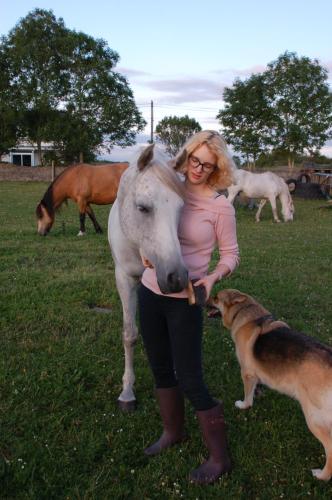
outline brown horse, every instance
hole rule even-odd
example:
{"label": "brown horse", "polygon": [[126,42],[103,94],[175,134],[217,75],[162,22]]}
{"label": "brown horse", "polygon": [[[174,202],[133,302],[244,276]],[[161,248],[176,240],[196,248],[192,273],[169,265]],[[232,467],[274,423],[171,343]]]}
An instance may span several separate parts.
{"label": "brown horse", "polygon": [[85,218],[87,213],[90,218],[97,233],[101,233],[102,229],[98,223],[90,204],[104,205],[113,203],[116,197],[119,183],[122,173],[128,168],[128,163],[115,163],[113,164],[107,164],[95,165],[81,164],[69,167],[56,178],[48,188],[36,209],[37,223],[37,229],[39,234],[44,236],[48,234],[54,222],[56,211],[65,200],[70,199],[76,202],[79,208],[80,220],[80,230],[78,234],[80,236],[85,234]]}

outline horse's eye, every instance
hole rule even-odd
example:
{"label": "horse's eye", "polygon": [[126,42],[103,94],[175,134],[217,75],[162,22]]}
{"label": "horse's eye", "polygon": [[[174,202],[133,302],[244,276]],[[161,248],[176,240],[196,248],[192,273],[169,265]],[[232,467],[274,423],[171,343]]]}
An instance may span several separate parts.
{"label": "horse's eye", "polygon": [[142,205],[137,205],[137,208],[140,212],[145,213],[149,213],[151,211],[150,207],[149,207]]}

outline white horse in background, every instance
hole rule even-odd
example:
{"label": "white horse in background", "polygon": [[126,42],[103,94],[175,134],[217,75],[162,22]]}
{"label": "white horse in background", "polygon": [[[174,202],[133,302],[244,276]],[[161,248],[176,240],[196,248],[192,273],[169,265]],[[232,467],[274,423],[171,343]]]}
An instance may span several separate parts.
{"label": "white horse in background", "polygon": [[282,178],[272,172],[254,173],[241,169],[237,169],[234,173],[234,177],[235,183],[228,187],[228,199],[232,204],[237,194],[242,191],[248,198],[256,198],[261,200],[255,217],[257,222],[259,222],[262,209],[268,200],[271,204],[273,215],[275,222],[280,222],[277,210],[277,198],[279,198],[281,203],[283,218],[285,222],[293,220],[294,208],[293,202],[289,190],[288,186]]}
{"label": "white horse in background", "polygon": [[173,293],[183,290],[188,284],[188,274],[183,262],[177,233],[180,211],[183,205],[183,185],[173,168],[168,165],[168,158],[164,152],[150,145],[132,162],[121,178],[117,198],[110,211],[108,230],[108,237],[114,259],[116,282],[123,309],[123,339],[125,355],[125,371],[123,377],[123,389],[118,399],[120,408],[124,410],[133,410],[137,404],[133,389],[135,379],[133,367],[133,346],[137,338],[137,328],[135,323],[136,307],[136,290],[144,269],[142,258],[147,259],[155,268],[160,289],[164,293]]}

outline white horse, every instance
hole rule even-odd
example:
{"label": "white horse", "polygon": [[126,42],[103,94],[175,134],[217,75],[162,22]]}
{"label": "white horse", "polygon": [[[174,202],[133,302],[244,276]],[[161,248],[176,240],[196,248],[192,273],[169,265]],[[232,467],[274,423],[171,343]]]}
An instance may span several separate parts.
{"label": "white horse", "polygon": [[114,259],[116,282],[123,309],[123,339],[125,355],[125,369],[123,377],[123,389],[118,399],[120,408],[124,410],[133,410],[137,404],[133,389],[135,379],[133,367],[133,346],[137,338],[137,328],[135,323],[136,307],[136,289],[144,269],[142,258],[147,259],[155,268],[160,289],[164,293],[179,292],[188,285],[188,273],[183,262],[177,232],[180,211],[183,205],[183,185],[174,170],[168,164],[168,157],[152,145],[146,148],[139,157],[135,159],[121,177],[117,198],[110,211],[108,230],[108,237]]}
{"label": "white horse", "polygon": [[270,202],[275,222],[280,222],[277,210],[277,198],[279,197],[281,204],[283,218],[285,222],[293,220],[294,208],[293,202],[289,190],[288,186],[282,178],[272,172],[258,173],[253,173],[238,168],[234,173],[234,177],[235,183],[228,187],[228,199],[232,204],[237,194],[241,191],[249,198],[257,198],[261,200],[256,215],[256,222],[260,222],[260,215],[262,210],[268,199]]}

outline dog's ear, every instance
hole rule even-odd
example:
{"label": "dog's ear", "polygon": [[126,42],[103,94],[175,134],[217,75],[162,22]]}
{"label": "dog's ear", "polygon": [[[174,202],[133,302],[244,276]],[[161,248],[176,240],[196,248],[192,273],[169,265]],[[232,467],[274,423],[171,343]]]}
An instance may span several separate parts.
{"label": "dog's ear", "polygon": [[242,296],[238,296],[234,297],[233,303],[241,303],[245,301],[247,297],[244,295],[240,295]]}
{"label": "dog's ear", "polygon": [[222,293],[226,295],[225,300],[226,298],[225,302],[230,305],[231,304],[241,303],[245,301],[247,298],[246,294],[244,294],[241,292],[237,290],[233,289],[228,289],[230,290],[224,290]]}

